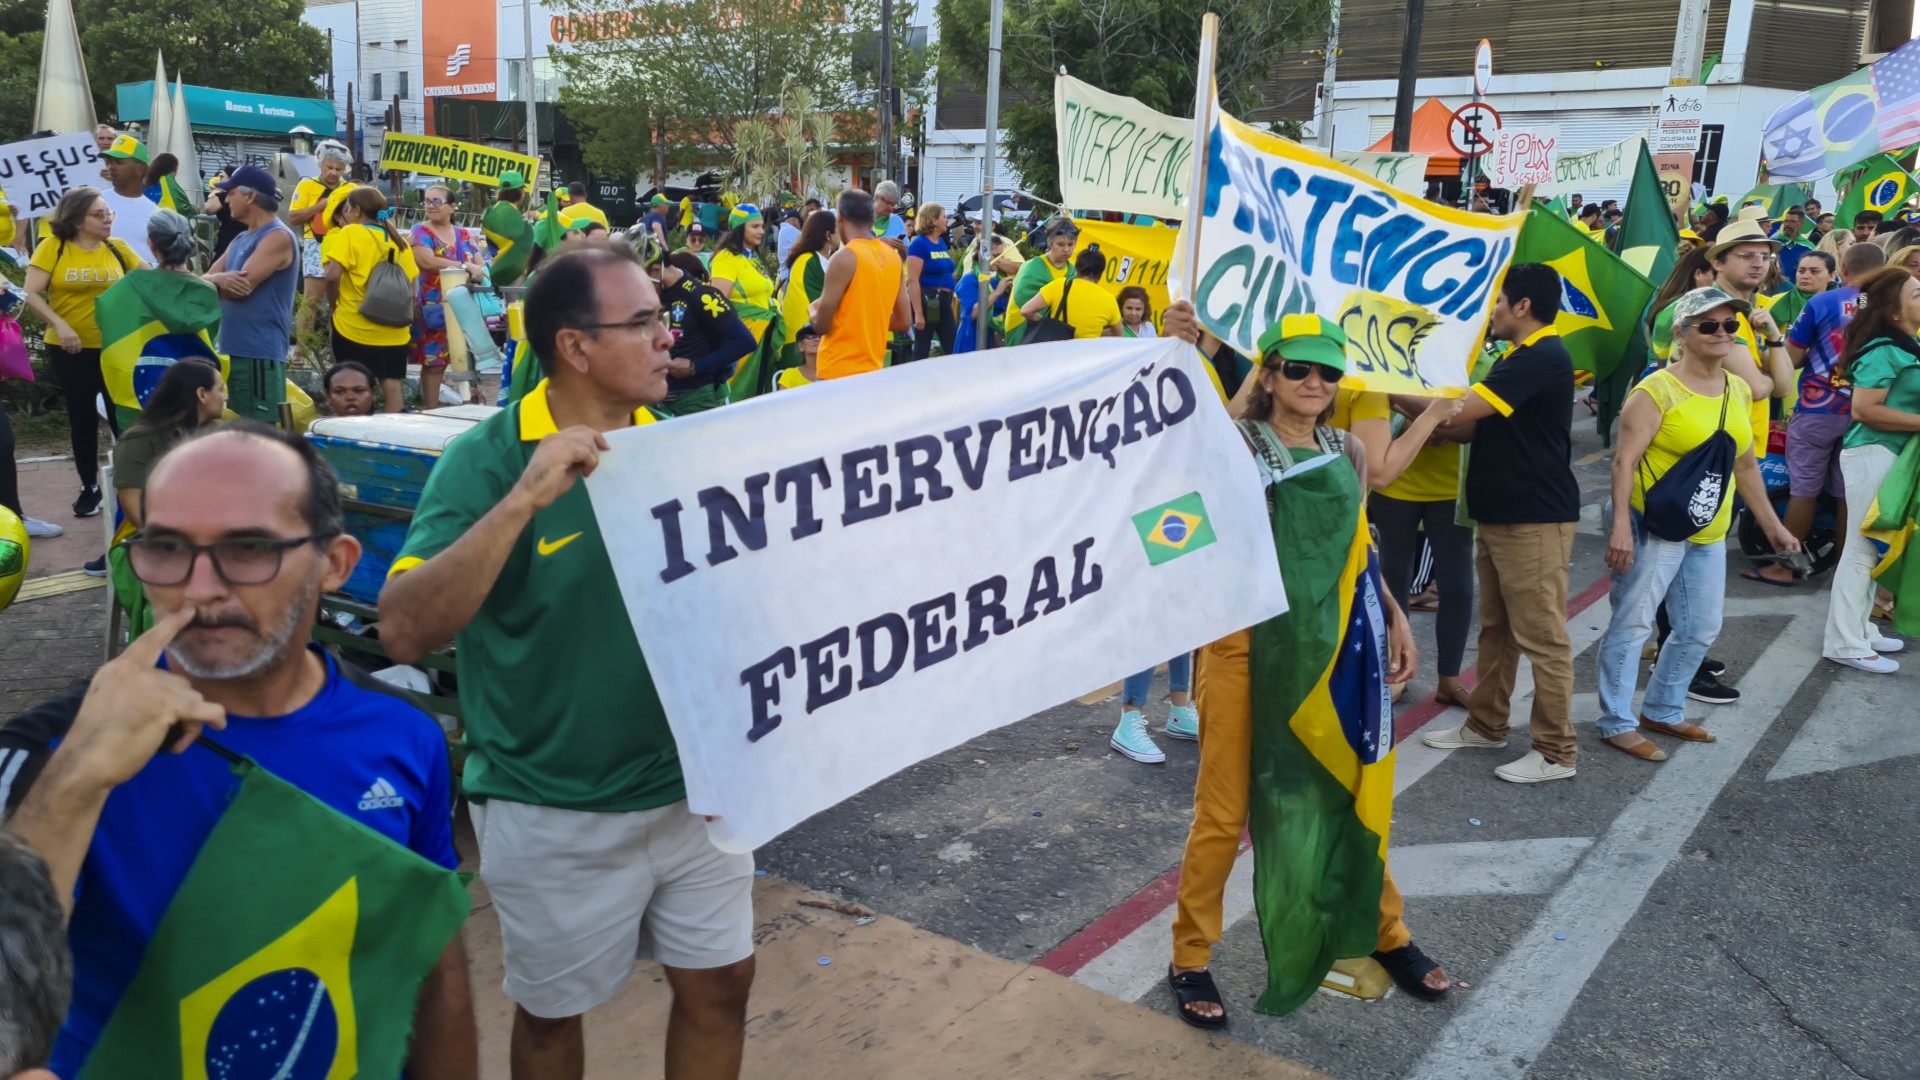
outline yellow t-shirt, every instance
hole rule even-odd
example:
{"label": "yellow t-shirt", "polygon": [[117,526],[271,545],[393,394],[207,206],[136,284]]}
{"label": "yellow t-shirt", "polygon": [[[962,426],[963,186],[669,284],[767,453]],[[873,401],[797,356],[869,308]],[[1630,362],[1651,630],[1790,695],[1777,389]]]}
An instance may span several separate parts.
{"label": "yellow t-shirt", "polygon": [[339,303],[334,307],[333,324],[342,337],[362,345],[377,346],[408,345],[411,340],[411,327],[390,327],[372,323],[361,316],[358,309],[366,294],[368,280],[374,267],[393,253],[394,261],[404,269],[409,279],[417,282],[418,270],[410,246],[393,244],[383,228],[363,224],[343,225],[331,229],[322,242],[322,260],[340,263],[344,270],[339,287]]}
{"label": "yellow t-shirt", "polygon": [[559,211],[558,217],[563,226],[570,226],[573,222],[583,219],[590,220],[610,229],[610,223],[605,213],[597,207],[585,202],[570,204]]}
{"label": "yellow t-shirt", "polygon": [[[1073,327],[1075,339],[1099,338],[1107,328],[1119,326],[1122,320],[1115,297],[1095,282],[1079,281],[1067,300],[1066,321]],[[1041,288],[1036,295],[1046,301],[1049,313],[1057,311],[1063,294],[1066,290],[1066,279],[1056,279]]]}
{"label": "yellow t-shirt", "polygon": [[[728,298],[737,306],[743,305],[754,306],[765,310],[766,314],[753,317],[762,320],[771,319],[773,282],[767,278],[753,259],[742,254],[724,250],[714,252],[709,269],[710,277],[716,281],[725,280],[733,283],[735,289]],[[762,331],[755,331],[756,340]],[[743,320],[748,318],[747,313],[742,313]]]}
{"label": "yellow t-shirt", "polygon": [[[1713,435],[1720,426],[1722,395],[1705,396],[1690,389],[1669,369],[1661,369],[1640,382],[1632,393],[1644,393],[1661,409],[1662,423],[1636,472],[1632,500],[1634,509],[1644,509],[1644,492],[1674,464]],[[1726,428],[1735,441],[1737,455],[1753,448],[1752,433],[1739,419],[1752,401],[1751,387],[1742,379],[1729,373],[1726,388],[1733,398],[1725,402]],[[1723,542],[1730,528],[1733,487],[1732,476],[1727,476],[1721,493],[1719,507],[1713,522],[1689,539],[1694,543],[1707,544]]]}
{"label": "yellow t-shirt", "polygon": [[[84,249],[75,241],[64,242],[51,237],[41,241],[31,256],[30,266],[49,272],[48,302],[56,314],[68,324],[79,337],[84,348],[102,348],[102,336],[95,319],[95,305],[99,297],[131,269],[142,266],[140,258],[125,241],[115,238],[108,240],[114,250],[103,244],[91,250]],[[44,339],[57,346],[58,334],[49,326]]]}
{"label": "yellow t-shirt", "polygon": [[[1336,388],[1334,412],[1328,426],[1351,432],[1353,423],[1371,419],[1389,420],[1391,416],[1391,408],[1387,393],[1355,390],[1344,386]],[[1257,376],[1260,370],[1256,367],[1249,377]]]}
{"label": "yellow t-shirt", "polygon": [[1414,502],[1454,501],[1458,494],[1460,459],[1460,444],[1449,442],[1439,446],[1427,445],[1418,452],[1414,459],[1395,481],[1382,490],[1382,494],[1400,500]]}
{"label": "yellow t-shirt", "polygon": [[0,193],[0,248],[9,245],[13,242],[16,232],[15,218],[11,207],[5,199],[4,193]]}
{"label": "yellow t-shirt", "polygon": [[[1767,456],[1770,421],[1767,398],[1751,402],[1749,409],[1756,458]],[[1762,374],[1770,374],[1757,334],[1752,328],[1746,314],[1737,314],[1741,327],[1738,337],[1739,343],[1747,350]],[[1762,308],[1771,308],[1770,298],[1760,297]],[[1747,395],[1751,399],[1752,387],[1747,386]],[[1786,328],[1782,327],[1779,332],[1784,336]]]}
{"label": "yellow t-shirt", "polygon": [[[292,202],[289,207],[289,212],[296,212],[325,202],[333,189],[325,187],[317,178],[302,178],[296,186]],[[317,215],[303,227],[303,236],[307,239],[322,238],[314,230],[314,223],[321,221],[321,215]],[[323,223],[322,234],[327,230]]]}
{"label": "yellow t-shirt", "polygon": [[816,381],[806,377],[800,368],[796,367],[782,370],[776,378],[776,390],[788,390],[812,385]]}

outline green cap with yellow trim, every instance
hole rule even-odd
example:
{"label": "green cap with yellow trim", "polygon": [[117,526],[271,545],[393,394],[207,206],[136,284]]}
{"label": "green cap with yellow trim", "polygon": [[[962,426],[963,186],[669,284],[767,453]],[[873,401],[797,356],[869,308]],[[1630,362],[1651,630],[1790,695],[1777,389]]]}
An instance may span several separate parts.
{"label": "green cap with yellow trim", "polygon": [[1263,363],[1277,351],[1282,359],[1323,364],[1346,372],[1347,337],[1337,324],[1317,314],[1289,314],[1268,328],[1258,339],[1257,346]]}
{"label": "green cap with yellow trim", "polygon": [[105,157],[134,160],[142,164],[150,164],[148,151],[140,140],[129,134],[121,134],[116,136],[109,148],[101,154]]}

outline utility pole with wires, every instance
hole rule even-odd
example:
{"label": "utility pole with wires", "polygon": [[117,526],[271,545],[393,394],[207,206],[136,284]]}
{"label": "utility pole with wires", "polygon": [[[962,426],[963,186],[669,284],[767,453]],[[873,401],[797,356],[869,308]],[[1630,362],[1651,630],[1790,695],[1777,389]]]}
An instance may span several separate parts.
{"label": "utility pole with wires", "polygon": [[1407,0],[1406,18],[1395,105],[1391,149],[1398,154],[1410,151],[1411,127],[1417,81],[1421,41],[1423,30],[1425,0]]}
{"label": "utility pole with wires", "polygon": [[[523,14],[524,54],[523,85],[526,109],[526,130],[527,154],[538,162],[539,156],[539,142],[534,70],[533,20],[530,0],[522,0]],[[536,163],[536,176],[527,178],[530,188],[539,183],[538,168]]]}
{"label": "utility pole with wires", "polygon": [[997,218],[996,196],[997,150],[1003,12],[1004,0],[990,0],[990,19],[984,130],[982,189],[982,226],[978,232],[979,247],[975,259],[977,289],[976,312],[976,350],[990,347],[990,321],[992,304],[991,271],[993,225]]}
{"label": "utility pole with wires", "polygon": [[877,115],[878,125],[876,168],[881,174],[881,179],[895,179],[894,171],[895,143],[893,123],[893,7],[892,0],[881,0],[880,18],[881,22]]}
{"label": "utility pole with wires", "polygon": [[1331,150],[1333,146],[1333,129],[1334,89],[1340,36],[1341,0],[1331,0],[1328,27],[1325,38],[1323,71],[1320,92],[1318,129],[1316,133],[1318,145],[1324,150]]}

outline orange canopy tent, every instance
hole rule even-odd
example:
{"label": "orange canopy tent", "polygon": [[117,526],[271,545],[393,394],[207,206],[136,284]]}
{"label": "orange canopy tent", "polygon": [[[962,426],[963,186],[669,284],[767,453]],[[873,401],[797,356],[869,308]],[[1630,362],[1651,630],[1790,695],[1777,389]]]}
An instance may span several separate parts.
{"label": "orange canopy tent", "polygon": [[[1428,155],[1427,178],[1459,177],[1463,162],[1461,156],[1449,143],[1449,127],[1453,109],[1436,97],[1420,105],[1413,113],[1409,153]],[[1392,137],[1390,133],[1368,148],[1368,152],[1383,153],[1392,152]]]}

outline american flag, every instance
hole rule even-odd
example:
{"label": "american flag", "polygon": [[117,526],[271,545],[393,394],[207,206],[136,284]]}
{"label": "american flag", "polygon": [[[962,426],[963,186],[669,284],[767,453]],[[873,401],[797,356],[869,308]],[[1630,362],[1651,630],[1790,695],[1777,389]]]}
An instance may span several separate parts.
{"label": "american flag", "polygon": [[1872,64],[1872,80],[1879,103],[1878,131],[1881,150],[1891,152],[1920,142],[1920,39],[1915,39]]}

